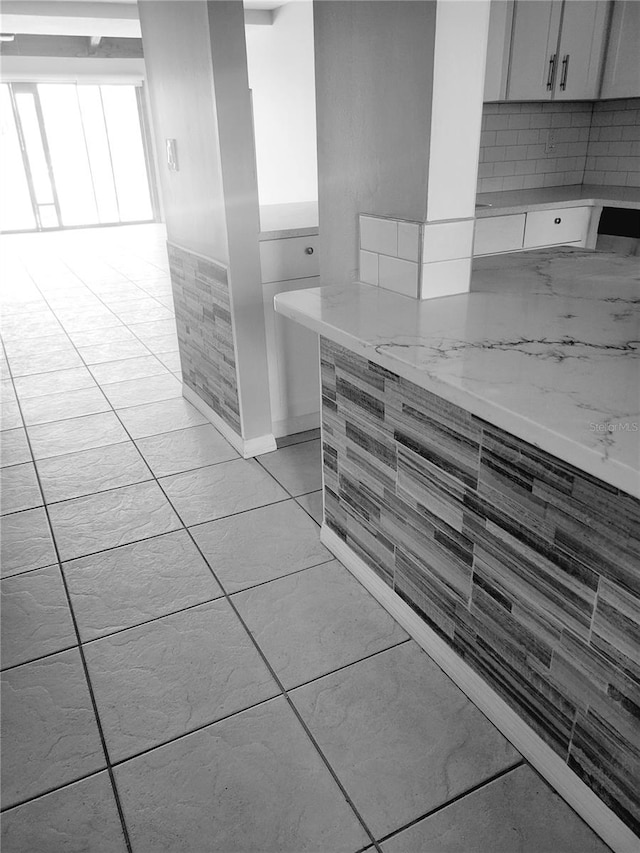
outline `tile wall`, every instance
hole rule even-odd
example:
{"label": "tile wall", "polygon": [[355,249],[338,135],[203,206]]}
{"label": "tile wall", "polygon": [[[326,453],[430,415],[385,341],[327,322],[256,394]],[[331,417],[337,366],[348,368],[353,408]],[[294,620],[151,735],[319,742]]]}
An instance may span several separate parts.
{"label": "tile wall", "polygon": [[594,106],[590,131],[584,177],[584,183],[623,186],[640,187],[640,97],[636,99],[596,102]]}
{"label": "tile wall", "polygon": [[[619,186],[640,186],[640,98],[623,100],[590,102],[488,103],[484,104],[477,192],[491,192],[576,184],[605,184]],[[548,146],[550,132],[554,134],[553,149]]]}
{"label": "tile wall", "polygon": [[359,215],[359,280],[407,296],[424,299],[467,292],[470,285],[474,219],[422,223],[370,215]]}
{"label": "tile wall", "polygon": [[416,298],[419,291],[420,224],[416,222],[404,221],[389,218],[360,215],[359,220],[359,254],[360,280],[398,293]]}
{"label": "tile wall", "polygon": [[240,435],[241,429],[234,345],[227,270],[222,265],[168,243],[169,262],[175,309],[183,382]]}
{"label": "tile wall", "polygon": [[640,831],[640,577],[640,502],[341,347],[322,338],[321,347],[323,455],[326,524],[427,622],[562,758],[635,833]]}
{"label": "tile wall", "polygon": [[[507,103],[488,103],[484,105],[483,114],[477,190],[480,193],[576,184],[582,183],[586,160],[592,113],[592,102],[564,102],[526,103],[511,102]],[[550,131],[555,135],[554,149],[549,149],[548,143]]]}

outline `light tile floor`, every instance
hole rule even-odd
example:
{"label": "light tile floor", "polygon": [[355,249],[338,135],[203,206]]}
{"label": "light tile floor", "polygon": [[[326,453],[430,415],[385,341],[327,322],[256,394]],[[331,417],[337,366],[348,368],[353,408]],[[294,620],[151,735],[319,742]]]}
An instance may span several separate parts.
{"label": "light tile floor", "polygon": [[319,439],[313,432],[281,442],[281,450],[246,462],[181,395],[179,359],[162,227],[135,226],[5,238],[2,255],[3,311],[2,396],[2,659],[3,675],[2,848],[5,853],[122,853],[271,853],[382,851],[388,853],[603,853],[607,848],[522,760],[516,751],[319,542],[322,507]]}

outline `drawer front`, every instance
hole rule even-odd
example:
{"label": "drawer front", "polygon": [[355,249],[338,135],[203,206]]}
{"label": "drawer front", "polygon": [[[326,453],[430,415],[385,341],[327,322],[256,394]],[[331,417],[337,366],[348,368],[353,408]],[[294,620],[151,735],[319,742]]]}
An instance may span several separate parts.
{"label": "drawer front", "polygon": [[476,220],[474,235],[474,244],[473,255],[483,255],[522,250],[525,225],[525,213],[502,216],[489,217]]}
{"label": "drawer front", "polygon": [[524,241],[524,248],[532,248],[536,247],[580,242],[586,239],[591,209],[587,207],[576,207],[541,211],[535,211],[527,213]]}
{"label": "drawer front", "polygon": [[311,277],[319,275],[318,248],[318,235],[309,237],[296,237],[260,242],[261,271],[263,283]]}

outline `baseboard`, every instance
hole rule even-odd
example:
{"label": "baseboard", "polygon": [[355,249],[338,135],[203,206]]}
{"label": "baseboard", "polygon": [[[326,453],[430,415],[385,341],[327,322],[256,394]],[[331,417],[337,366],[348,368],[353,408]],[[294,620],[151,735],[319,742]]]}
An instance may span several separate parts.
{"label": "baseboard", "polygon": [[616,853],[637,853],[639,839],[568,766],[469,665],[443,640],[341,539],[323,523],[321,530],[321,541],[396,620],[555,790],[603,840]]}
{"label": "baseboard", "polygon": [[232,429],[218,414],[189,387],[183,383],[183,397],[189,401],[223,436],[238,452],[244,458],[249,458],[277,450],[276,444],[273,432],[258,437],[246,440]]}
{"label": "baseboard", "polygon": [[317,429],[320,425],[320,414],[318,410],[307,414],[289,417],[273,421],[273,433],[276,438],[287,436],[313,429]]}

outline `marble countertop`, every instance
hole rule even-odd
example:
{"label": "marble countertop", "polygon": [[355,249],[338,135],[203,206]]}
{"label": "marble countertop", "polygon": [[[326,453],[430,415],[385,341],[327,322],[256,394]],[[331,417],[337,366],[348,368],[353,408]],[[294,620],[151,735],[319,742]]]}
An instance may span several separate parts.
{"label": "marble countertop", "polygon": [[637,259],[565,247],[475,259],[471,293],[420,302],[367,284],[353,283],[279,294],[275,299],[276,311],[290,318],[629,494],[640,496],[640,267]]}
{"label": "marble countertop", "polygon": [[260,205],[260,223],[261,229],[259,237],[260,241],[279,239],[301,236],[312,236],[318,234],[318,201],[309,201],[284,204],[266,205]]}
{"label": "marble countertop", "polygon": [[480,218],[524,212],[531,210],[542,210],[580,205],[616,207],[640,209],[640,188],[581,184],[581,185],[560,186],[535,189],[507,191],[478,194],[476,200],[477,204],[487,204],[491,207],[480,207],[476,209],[476,217]]}

